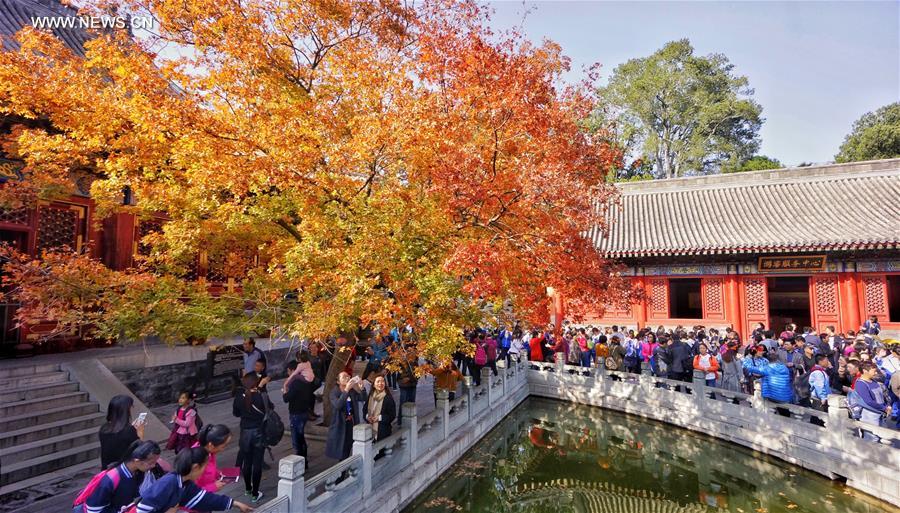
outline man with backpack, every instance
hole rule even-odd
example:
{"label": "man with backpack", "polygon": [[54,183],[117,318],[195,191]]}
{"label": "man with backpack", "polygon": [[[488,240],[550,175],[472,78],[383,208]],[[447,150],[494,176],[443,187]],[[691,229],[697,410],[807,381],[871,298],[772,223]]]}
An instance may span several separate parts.
{"label": "man with backpack", "polygon": [[829,370],[831,367],[831,363],[827,355],[823,354],[819,354],[814,357],[815,363],[810,367],[809,371],[798,375],[794,378],[793,385],[794,392],[797,402],[801,406],[808,407],[823,411],[827,410],[827,401],[830,390],[830,385]]}

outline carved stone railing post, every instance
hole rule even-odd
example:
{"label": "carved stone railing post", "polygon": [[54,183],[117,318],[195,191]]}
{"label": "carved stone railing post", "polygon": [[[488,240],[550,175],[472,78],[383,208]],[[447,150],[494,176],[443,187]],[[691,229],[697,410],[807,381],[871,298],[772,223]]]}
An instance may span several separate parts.
{"label": "carved stone railing post", "polygon": [[488,403],[489,407],[493,407],[495,400],[495,394],[493,388],[493,376],[492,371],[489,367],[485,367],[481,369],[481,379],[482,385],[487,392]]}
{"label": "carved stone railing post", "polygon": [[829,394],[827,401],[828,412],[827,431],[831,436],[837,436],[837,446],[843,448],[848,429],[850,422],[848,410],[843,405],[844,399],[842,395],[834,394]]}
{"label": "carved stone railing post", "polygon": [[441,389],[436,390],[436,409],[441,412],[441,424],[443,432],[443,439],[446,440],[450,434],[449,428],[450,420],[450,410],[449,391]]}
{"label": "carved stone railing post", "polygon": [[564,370],[565,362],[566,358],[564,352],[555,353],[555,364],[557,373],[561,376]]}
{"label": "carved stone railing post", "polygon": [[279,479],[277,487],[278,496],[285,496],[289,498],[289,511],[296,513],[307,513],[306,504],[305,481],[304,477],[305,469],[305,457],[294,455],[290,455],[279,460],[278,473]]}
{"label": "carved stone railing post", "polygon": [[474,387],[473,380],[472,376],[465,376],[463,380],[463,389],[462,393],[466,395],[466,409],[467,411],[466,416],[467,420],[471,420],[473,415],[474,391]]}
{"label": "carved stone railing post", "polygon": [[[409,430],[408,439],[410,462],[414,462],[418,455],[418,421],[416,403],[408,402],[401,405],[401,415],[404,428]],[[448,392],[439,390],[438,395],[440,401],[440,393],[443,392],[446,398]],[[446,427],[446,417],[444,417],[444,424]],[[440,402],[437,406],[440,407]]]}
{"label": "carved stone railing post", "polygon": [[352,455],[361,455],[361,476],[363,497],[367,497],[371,494],[373,473],[374,455],[373,441],[374,435],[370,424],[365,423],[353,426],[353,438]]}
{"label": "carved stone railing post", "polygon": [[705,377],[706,373],[704,371],[695,369],[693,372],[693,380],[692,380],[694,399],[698,411],[702,411],[704,406],[706,395],[706,384]]}
{"label": "carved stone railing post", "polygon": [[509,370],[506,365],[506,361],[502,359],[497,361],[498,375],[501,385],[500,393],[502,397],[506,397],[508,388],[507,384],[509,372]]}
{"label": "carved stone railing post", "polygon": [[641,375],[651,376],[652,374],[652,369],[649,361],[642,361],[641,364]]}

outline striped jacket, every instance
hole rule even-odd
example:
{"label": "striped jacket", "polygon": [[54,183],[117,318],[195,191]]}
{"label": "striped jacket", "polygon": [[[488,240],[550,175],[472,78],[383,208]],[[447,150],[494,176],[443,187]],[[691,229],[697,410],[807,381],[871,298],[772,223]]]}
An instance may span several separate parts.
{"label": "striped jacket", "polygon": [[138,513],[165,513],[174,506],[179,505],[185,508],[203,511],[222,511],[231,509],[234,500],[229,497],[208,492],[200,488],[190,481],[184,482],[180,474],[173,472],[167,474],[154,483],[145,493],[138,504],[137,509]]}
{"label": "striped jacket", "polygon": [[104,476],[95,490],[85,501],[83,509],[85,513],[118,513],[122,507],[130,504],[138,497],[140,484],[143,480],[143,473],[139,472],[134,474],[129,471],[125,464],[120,464],[116,470],[119,476],[118,485],[114,484],[112,479],[108,474]]}

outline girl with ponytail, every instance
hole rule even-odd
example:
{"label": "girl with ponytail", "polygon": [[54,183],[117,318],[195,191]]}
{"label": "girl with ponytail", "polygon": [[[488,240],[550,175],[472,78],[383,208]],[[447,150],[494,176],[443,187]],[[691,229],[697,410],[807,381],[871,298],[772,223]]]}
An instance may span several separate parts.
{"label": "girl with ponytail", "polygon": [[198,441],[192,446],[205,449],[209,454],[208,462],[203,473],[196,481],[197,486],[209,492],[218,492],[226,483],[220,479],[220,472],[217,466],[216,458],[217,454],[224,450],[233,438],[230,430],[227,426],[220,424],[209,424],[203,426],[198,435]]}
{"label": "girl with ponytail", "polygon": [[234,500],[229,497],[212,493],[198,487],[195,482],[204,472],[209,460],[209,453],[203,447],[194,447],[181,450],[176,457],[174,464],[174,470],[161,478],[141,497],[136,509],[137,513],[167,513],[176,511],[180,508],[185,509],[203,511],[226,511],[236,507],[243,513],[251,512],[252,508],[248,505]]}
{"label": "girl with ponytail", "polygon": [[117,513],[125,506],[132,504],[139,495],[139,490],[145,474],[157,464],[161,451],[157,442],[136,440],[130,444],[125,453],[125,457],[115,465],[92,480],[85,489],[76,499],[74,503],[74,511],[81,513]]}

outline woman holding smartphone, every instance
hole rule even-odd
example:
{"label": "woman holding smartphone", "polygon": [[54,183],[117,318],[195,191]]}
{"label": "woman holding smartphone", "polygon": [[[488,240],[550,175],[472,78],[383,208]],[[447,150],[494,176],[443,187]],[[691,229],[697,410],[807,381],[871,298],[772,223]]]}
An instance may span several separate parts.
{"label": "woman holding smartphone", "polygon": [[233,415],[240,418],[240,426],[239,449],[243,456],[242,471],[246,493],[251,499],[252,504],[260,501],[263,494],[259,491],[265,448],[262,430],[266,409],[274,408],[267,396],[258,389],[260,380],[254,373],[247,373],[242,380],[244,391],[235,396],[233,404]]}
{"label": "woman holding smartphone", "polygon": [[136,440],[143,440],[144,436],[145,416],[132,422],[132,414],[133,400],[130,396],[122,395],[117,395],[110,400],[107,410],[106,423],[102,425],[99,431],[99,438],[101,449],[101,469],[105,470],[112,464],[122,461],[129,446]]}

